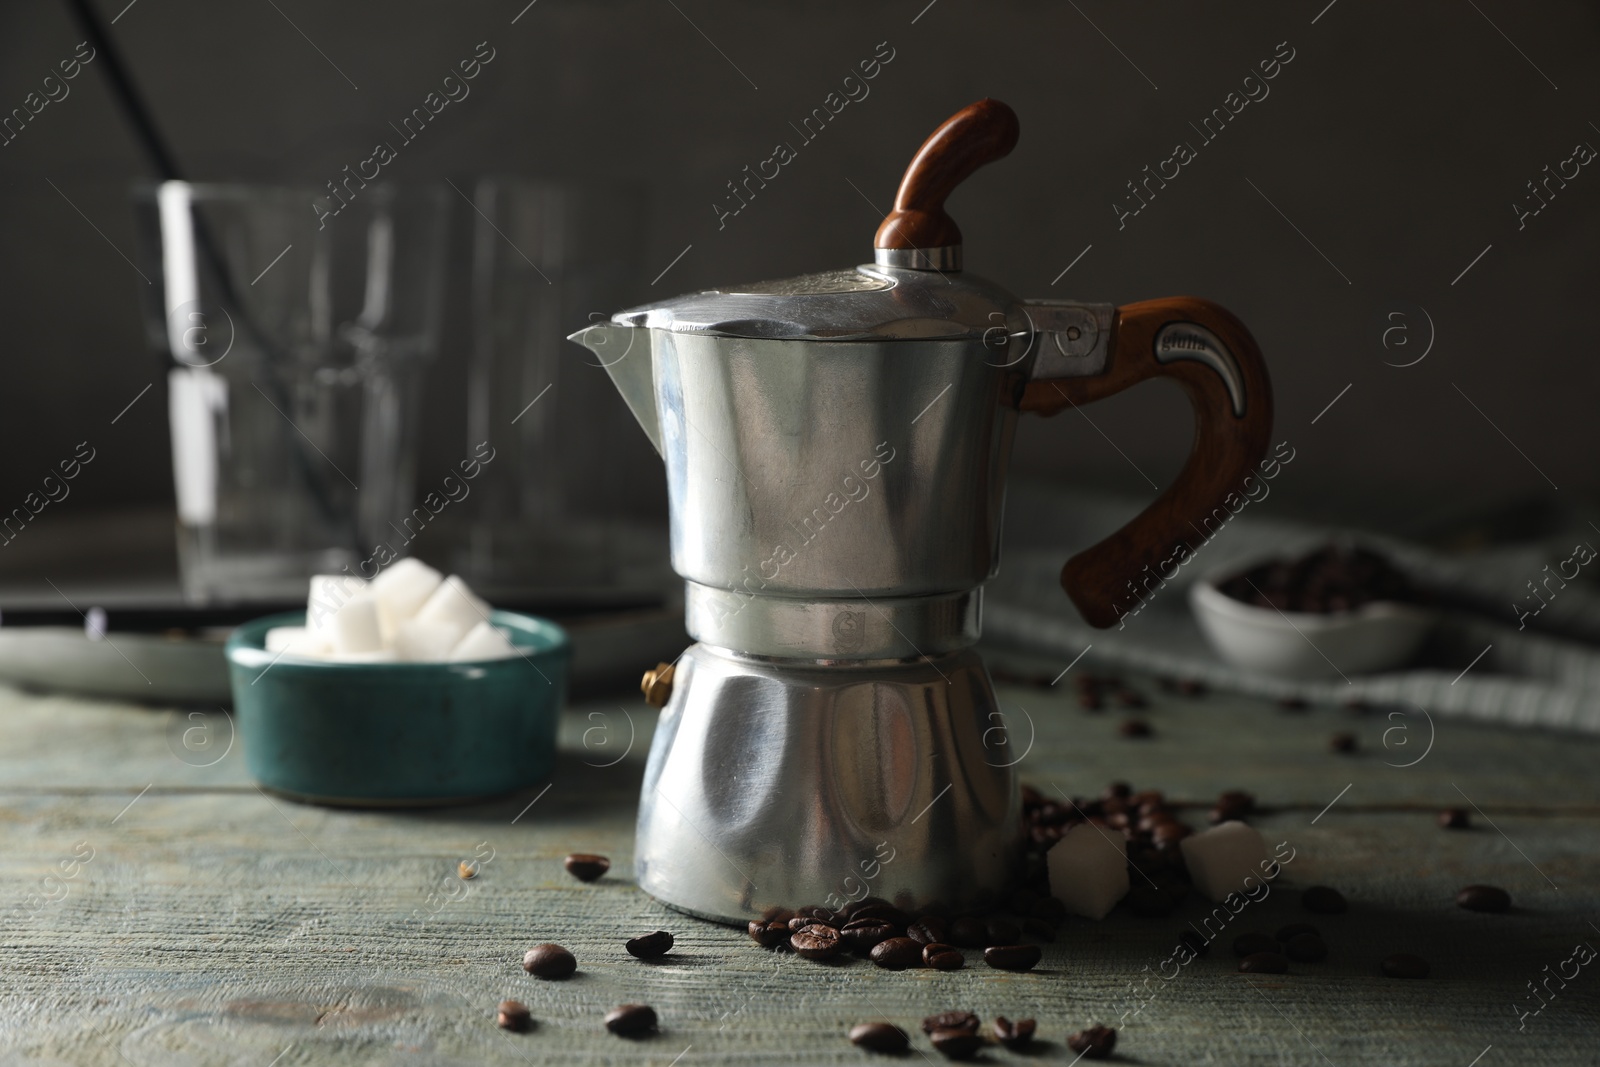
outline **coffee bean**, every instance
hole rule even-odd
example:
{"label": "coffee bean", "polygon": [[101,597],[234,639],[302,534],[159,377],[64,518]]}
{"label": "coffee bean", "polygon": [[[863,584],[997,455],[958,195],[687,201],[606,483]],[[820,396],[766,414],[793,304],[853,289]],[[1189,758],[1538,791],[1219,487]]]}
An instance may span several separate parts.
{"label": "coffee bean", "polygon": [[983,953],[986,964],[992,968],[1010,971],[1027,971],[1037,965],[1042,957],[1042,950],[1036,945],[1016,944],[1018,945],[993,946],[986,948]]}
{"label": "coffee bean", "polygon": [[1111,1055],[1116,1043],[1116,1029],[1104,1026],[1094,1026],[1069,1035],[1066,1043],[1071,1050],[1089,1059],[1105,1059]]}
{"label": "coffee bean", "polygon": [[573,876],[583,882],[593,882],[606,874],[610,866],[610,860],[603,855],[591,854],[569,854],[564,861],[565,869]]}
{"label": "coffee bean", "polygon": [[803,958],[817,960],[833,957],[841,951],[843,946],[839,933],[835,928],[821,923],[812,923],[790,934],[790,947]]}
{"label": "coffee bean", "polygon": [[1154,918],[1163,917],[1171,913],[1176,905],[1170,893],[1145,885],[1132,887],[1126,898],[1131,909],[1137,916]]}
{"label": "coffee bean", "polygon": [[1114,799],[1125,800],[1131,796],[1132,790],[1130,783],[1120,781],[1116,781],[1109,784],[1103,794],[1104,799]]}
{"label": "coffee bean", "polygon": [[1180,932],[1178,939],[1179,945],[1186,948],[1197,956],[1206,956],[1209,952],[1209,944],[1203,937],[1192,930],[1185,930]]}
{"label": "coffee bean", "polygon": [[960,1011],[947,1011],[925,1017],[922,1022],[922,1029],[925,1034],[931,1034],[938,1030],[956,1031],[977,1033],[981,1022],[978,1016],[970,1012]]}
{"label": "coffee bean", "polygon": [[1243,973],[1285,974],[1288,970],[1288,959],[1283,955],[1275,951],[1264,951],[1248,955],[1239,961],[1238,970]]}
{"label": "coffee bean", "polygon": [[1320,931],[1309,923],[1292,923],[1281,927],[1274,933],[1273,937],[1278,943],[1286,944],[1294,938],[1303,934],[1311,934],[1320,936]]}
{"label": "coffee bean", "polygon": [[1121,736],[1129,738],[1147,738],[1153,735],[1152,727],[1144,720],[1131,718],[1123,721],[1118,727],[1118,731]]}
{"label": "coffee bean", "polygon": [[906,1051],[909,1046],[909,1038],[903,1030],[887,1022],[861,1023],[850,1030],[849,1038],[852,1043],[871,1051],[890,1054],[897,1054]]}
{"label": "coffee bean", "polygon": [[1407,954],[1396,954],[1388,957],[1382,961],[1381,968],[1383,974],[1388,977],[1406,979],[1418,979],[1427,977],[1430,970],[1429,964],[1418,956]]}
{"label": "coffee bean", "polygon": [[867,952],[874,946],[896,935],[896,928],[883,920],[874,918],[851,919],[840,931],[840,937],[848,948],[860,952]]}
{"label": "coffee bean", "polygon": [[1159,823],[1152,831],[1152,842],[1161,848],[1170,848],[1192,833],[1189,827],[1175,821]]}
{"label": "coffee bean", "polygon": [[1291,960],[1298,962],[1316,963],[1325,960],[1328,954],[1327,946],[1318,934],[1312,932],[1300,934],[1284,942],[1284,953]]}
{"label": "coffee bean", "polygon": [[1132,794],[1127,798],[1129,805],[1135,809],[1141,811],[1165,808],[1166,804],[1163,792],[1156,790],[1143,790]]}
{"label": "coffee bean", "polygon": [[926,966],[939,970],[948,971],[963,969],[965,962],[965,956],[950,944],[934,943],[923,946],[923,961]]}
{"label": "coffee bean", "polygon": [[949,925],[945,941],[960,948],[982,948],[986,943],[987,933],[985,925],[982,920],[972,916],[961,916],[953,920]]}
{"label": "coffee bean", "polygon": [[1484,885],[1471,885],[1460,890],[1456,897],[1458,907],[1472,911],[1496,913],[1506,912],[1510,907],[1511,901],[1508,893],[1500,888]]}
{"label": "coffee bean", "polygon": [[989,945],[1006,945],[1018,943],[1022,936],[1021,931],[1017,925],[1005,919],[997,917],[991,917],[985,923],[986,938],[984,944]]}
{"label": "coffee bean", "polygon": [[822,921],[816,918],[804,915],[796,914],[788,920],[787,926],[791,932],[795,932],[807,926]]}
{"label": "coffee bean", "polygon": [[993,1024],[994,1039],[1007,1048],[1016,1051],[1029,1047],[1032,1043],[1036,1030],[1036,1020],[1031,1018],[1018,1020],[1013,1022],[1002,1016],[996,1018]]}
{"label": "coffee bean", "polygon": [[913,940],[925,945],[944,941],[946,927],[942,920],[929,916],[925,916],[908,926],[906,932],[906,936]]}
{"label": "coffee bean", "polygon": [[640,959],[653,959],[661,957],[671,950],[675,940],[671,933],[660,930],[628,940],[625,947],[629,954]]}
{"label": "coffee bean", "polygon": [[1356,735],[1349,733],[1337,733],[1331,736],[1329,743],[1332,752],[1343,754],[1350,754],[1356,752],[1358,748],[1358,741]]}
{"label": "coffee bean", "polygon": [[1452,829],[1466,829],[1470,827],[1470,820],[1468,812],[1464,809],[1458,808],[1449,808],[1438,812],[1437,821],[1441,828]]}
{"label": "coffee bean", "polygon": [[548,943],[538,945],[526,952],[523,962],[524,970],[537,977],[547,979],[563,979],[574,973],[577,967],[575,958],[571,952],[559,944]]}
{"label": "coffee bean", "polygon": [[891,937],[872,947],[869,954],[872,961],[882,968],[898,971],[922,966],[922,955],[923,945],[907,937]]}
{"label": "coffee bean", "polygon": [[1240,958],[1263,952],[1277,952],[1279,947],[1277,940],[1259,932],[1246,932],[1237,936],[1232,943],[1232,948],[1235,955]]}
{"label": "coffee bean", "polygon": [[1304,909],[1313,913],[1330,915],[1344,913],[1349,909],[1346,900],[1340,892],[1328,886],[1314,886],[1308,888],[1302,893],[1301,902]]}
{"label": "coffee bean", "polygon": [[1056,937],[1055,929],[1052,924],[1040,919],[1029,917],[1022,923],[1022,931],[1026,936],[1035,940],[1054,943]]}
{"label": "coffee bean", "polygon": [[971,1058],[984,1046],[983,1038],[976,1034],[963,1031],[943,1030],[935,1030],[930,1038],[933,1047],[947,1058],[953,1060],[966,1060]]}
{"label": "coffee bean", "polygon": [[512,1000],[500,1001],[497,1012],[497,1021],[499,1026],[504,1029],[521,1032],[531,1028],[532,1020],[529,1008],[520,1001]]}
{"label": "coffee bean", "polygon": [[790,932],[786,922],[753,920],[748,923],[747,930],[749,936],[759,944],[767,948],[774,948],[787,943]]}
{"label": "coffee bean", "polygon": [[625,1004],[614,1009],[604,1017],[604,1026],[613,1034],[624,1037],[634,1037],[641,1036],[657,1028],[658,1020],[655,1010],[647,1005]]}

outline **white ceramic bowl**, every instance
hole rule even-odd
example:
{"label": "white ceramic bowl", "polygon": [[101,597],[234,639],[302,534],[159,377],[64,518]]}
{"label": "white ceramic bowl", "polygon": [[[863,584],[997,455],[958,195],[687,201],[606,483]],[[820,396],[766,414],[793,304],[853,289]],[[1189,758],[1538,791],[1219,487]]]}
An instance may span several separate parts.
{"label": "white ceramic bowl", "polygon": [[1394,602],[1372,602],[1355,610],[1330,614],[1287,612],[1247,604],[1223,594],[1216,582],[1266,561],[1231,565],[1224,574],[1210,574],[1194,582],[1188,594],[1198,625],[1218,654],[1233,666],[1259,673],[1305,681],[1333,679],[1400,668],[1414,657],[1435,622],[1433,613],[1421,607]]}

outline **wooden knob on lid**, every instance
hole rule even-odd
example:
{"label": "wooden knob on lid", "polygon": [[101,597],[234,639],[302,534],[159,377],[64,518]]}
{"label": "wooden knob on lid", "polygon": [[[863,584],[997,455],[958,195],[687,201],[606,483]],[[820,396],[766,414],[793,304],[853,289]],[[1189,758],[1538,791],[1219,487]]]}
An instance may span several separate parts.
{"label": "wooden knob on lid", "polygon": [[883,265],[933,270],[960,270],[961,232],[944,209],[945,200],[955,188],[981,166],[1010,154],[1019,137],[1019,122],[1011,107],[987,97],[962,109],[943,123],[925,141],[905,171],[893,208],[878,229],[874,240],[876,261]]}

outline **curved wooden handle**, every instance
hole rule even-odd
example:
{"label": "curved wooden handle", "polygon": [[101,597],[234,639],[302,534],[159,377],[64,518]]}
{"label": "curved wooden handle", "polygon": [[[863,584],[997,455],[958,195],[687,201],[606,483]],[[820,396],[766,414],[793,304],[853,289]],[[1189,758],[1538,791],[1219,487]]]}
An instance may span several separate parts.
{"label": "curved wooden handle", "polygon": [[962,109],[939,126],[925,141],[905,171],[892,212],[885,218],[876,233],[874,247],[884,249],[926,249],[959,245],[962,237],[957,224],[944,212],[944,202],[953,189],[983,165],[1008,155],[1018,142],[1019,124],[1013,109],[1001,102],[987,97]]}
{"label": "curved wooden handle", "polygon": [[1267,371],[1258,347],[1243,323],[1219,305],[1194,297],[1175,297],[1118,307],[1110,338],[1110,370],[1101,376],[1030,382],[1019,407],[1046,415],[1106,397],[1158,375],[1176,380],[1188,395],[1195,412],[1195,439],[1180,476],[1142,512],[1111,536],[1067,560],[1061,575],[1062,586],[1087,622],[1099,628],[1110,627],[1161,586],[1243,505],[1246,478],[1265,455],[1272,426],[1272,400]]}

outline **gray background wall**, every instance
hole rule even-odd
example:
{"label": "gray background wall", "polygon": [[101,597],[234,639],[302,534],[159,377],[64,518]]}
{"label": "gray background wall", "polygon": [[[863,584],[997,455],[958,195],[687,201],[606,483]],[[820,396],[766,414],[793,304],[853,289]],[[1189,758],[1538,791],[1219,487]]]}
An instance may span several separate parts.
{"label": "gray background wall", "polygon": [[[1225,303],[1253,327],[1275,376],[1280,437],[1299,450],[1274,499],[1324,515],[1367,514],[1378,500],[1402,520],[1495,498],[1576,501],[1597,490],[1595,307],[1600,167],[1589,166],[1520,232],[1511,205],[1527,181],[1586,141],[1600,147],[1600,6],[1584,2],[1309,0],[1215,4],[938,0],[754,5],[715,0],[474,0],[447,4],[137,0],[112,28],[192,177],[320,183],[357,159],[483,40],[498,52],[465,101],[446,110],[389,170],[402,182],[501,172],[584,182],[625,180],[646,185],[652,205],[635,302],[707,285],[862,262],[906,160],[938,120],[984,94],[1010,102],[1024,134],[1014,156],[974,177],[951,201],[967,239],[968,266],[1025,295],[1117,300],[1193,292]],[[164,503],[172,495],[162,387],[113,428],[108,420],[157,374],[137,317],[138,277],[113,247],[135,254],[126,187],[148,173],[93,64],[0,155],[0,309],[5,357],[0,403],[0,498],[9,506],[86,436],[105,446],[63,510]],[[1147,492],[1180,466],[1191,425],[1178,391],[1155,385],[1076,414],[1025,427],[1018,464],[1031,472]],[[746,210],[719,230],[711,205],[744,164],[757,161],[883,40],[896,51],[864,101],[850,105]],[[1284,40],[1296,51],[1264,101],[1252,104],[1122,231],[1110,206],[1143,165],[1157,162]],[[59,4],[28,0],[0,8],[0,110],[20,102],[81,39]],[[423,450],[441,466],[455,459],[464,435],[460,380],[468,342],[465,310],[456,302],[433,385]],[[644,511],[660,507],[659,471],[637,439],[574,443],[564,458],[624,487]],[[1379,340],[1392,310],[1407,312],[1414,345],[1387,353]],[[1406,369],[1426,339],[1421,307],[1437,329],[1430,356]],[[657,285],[647,281],[692,245]],[[126,0],[101,0],[108,19]]]}

